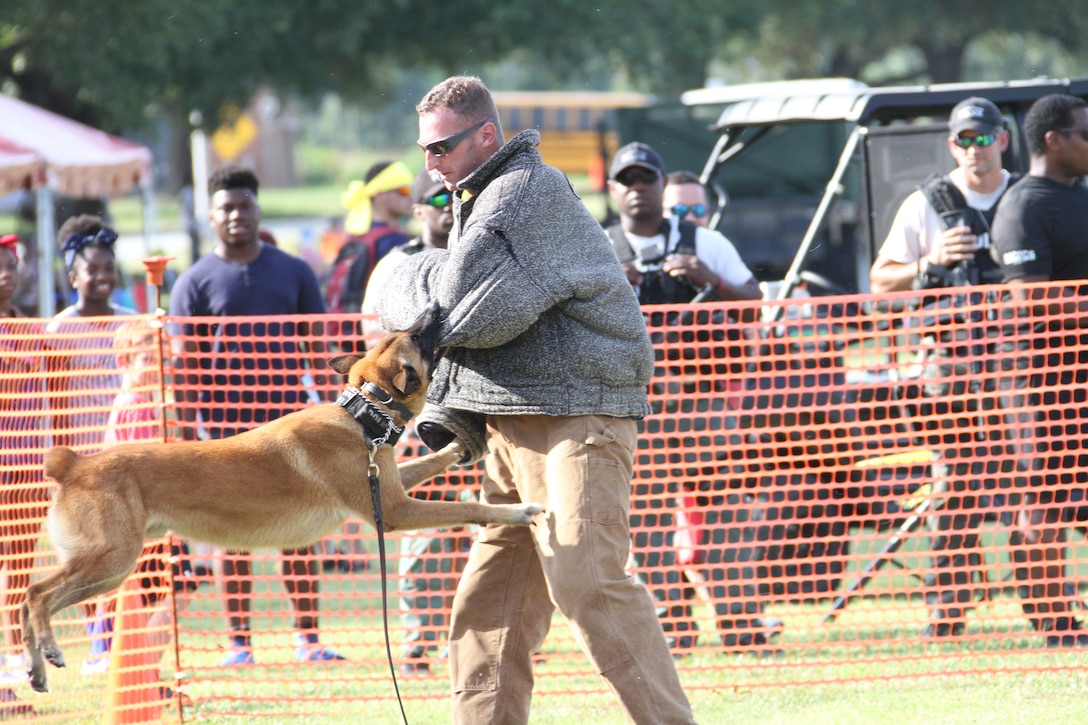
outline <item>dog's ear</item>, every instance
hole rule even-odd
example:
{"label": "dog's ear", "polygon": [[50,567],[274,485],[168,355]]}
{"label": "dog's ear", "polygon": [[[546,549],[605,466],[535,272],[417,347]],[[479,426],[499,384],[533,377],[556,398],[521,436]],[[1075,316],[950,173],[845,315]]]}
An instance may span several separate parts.
{"label": "dog's ear", "polygon": [[399,371],[393,378],[394,387],[401,393],[406,396],[410,395],[419,389],[422,385],[422,380],[416,369],[410,365],[402,365]]}
{"label": "dog's ear", "polygon": [[358,355],[352,354],[346,354],[332,358],[328,361],[328,365],[335,371],[344,375],[348,375],[353,364],[362,358]]}

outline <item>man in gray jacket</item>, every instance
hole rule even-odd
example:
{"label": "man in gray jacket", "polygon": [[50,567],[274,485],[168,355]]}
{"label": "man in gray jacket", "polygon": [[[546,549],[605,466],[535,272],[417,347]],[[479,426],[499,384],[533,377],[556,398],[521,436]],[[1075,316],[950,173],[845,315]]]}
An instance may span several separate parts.
{"label": "man in gray jacket", "polygon": [[404,328],[427,303],[438,302],[445,316],[439,344],[446,348],[429,391],[430,408],[420,419],[421,433],[439,422],[482,454],[488,448],[482,498],[488,502],[540,501],[547,508],[532,527],[488,526],[475,542],[453,604],[450,644],[454,723],[528,723],[533,680],[532,657],[544,642],[555,606],[566,617],[583,648],[616,693],[630,720],[637,723],[691,723],[692,715],[647,592],[623,572],[629,548],[629,497],[638,419],[648,413],[647,388],[654,362],[641,310],[604,233],[559,170],[544,165],[536,148],[540,134],[528,129],[505,143],[491,93],[478,77],[452,77],[432,88],[417,107],[424,161],[455,194],[455,227],[447,250],[425,251],[402,262],[389,280],[379,310],[386,329]]}

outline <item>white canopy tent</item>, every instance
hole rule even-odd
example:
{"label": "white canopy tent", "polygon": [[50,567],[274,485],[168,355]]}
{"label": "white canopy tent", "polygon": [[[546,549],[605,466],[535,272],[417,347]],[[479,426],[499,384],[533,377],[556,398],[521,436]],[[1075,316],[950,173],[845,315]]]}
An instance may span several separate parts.
{"label": "white canopy tent", "polygon": [[52,272],[57,250],[55,235],[54,194],[79,198],[117,197],[139,187],[144,197],[145,235],[150,229],[152,153],[146,147],[109,134],[14,98],[0,94],[0,192],[29,187],[36,190],[38,307],[41,318],[55,314],[55,284]]}

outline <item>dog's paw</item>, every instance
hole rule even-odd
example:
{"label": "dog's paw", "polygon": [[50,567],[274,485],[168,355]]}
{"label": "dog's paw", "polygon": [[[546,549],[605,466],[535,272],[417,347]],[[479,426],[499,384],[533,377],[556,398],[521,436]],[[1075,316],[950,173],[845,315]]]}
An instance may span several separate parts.
{"label": "dog's paw", "polygon": [[529,525],[533,523],[533,518],[543,511],[543,506],[538,503],[526,503],[522,504],[517,504],[513,505],[517,519],[514,523],[524,525]]}
{"label": "dog's paw", "polygon": [[41,653],[46,660],[55,667],[62,668],[66,667],[66,663],[62,651],[54,644],[41,647]]}
{"label": "dog's paw", "polygon": [[33,690],[37,692],[44,693],[49,691],[47,677],[43,667],[38,670],[32,667],[27,670],[28,677],[28,681]]}
{"label": "dog's paw", "polygon": [[450,457],[453,461],[453,465],[464,465],[468,463],[472,460],[472,455],[467,446],[459,439],[455,439],[442,449],[442,453]]}

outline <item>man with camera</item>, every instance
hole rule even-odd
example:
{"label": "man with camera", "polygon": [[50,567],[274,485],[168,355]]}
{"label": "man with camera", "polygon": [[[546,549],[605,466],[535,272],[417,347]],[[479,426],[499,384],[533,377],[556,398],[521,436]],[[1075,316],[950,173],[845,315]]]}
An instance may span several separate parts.
{"label": "man with camera", "polygon": [[[690,467],[679,494],[683,504],[674,513],[678,532],[670,545],[674,520],[668,511],[652,511],[664,499],[662,484],[650,484],[649,495],[636,496],[631,516],[637,564],[649,571],[649,583],[674,655],[681,655],[696,643],[690,604],[695,586],[708,586],[722,631],[744,629],[741,633],[722,634],[724,647],[763,652],[768,643],[758,616],[760,607],[754,593],[729,568],[739,568],[736,542],[724,538],[739,536],[740,528],[729,525],[726,500],[726,481],[705,481],[697,466]],[[621,221],[606,229],[621,264],[642,305],[673,304],[715,300],[760,299],[758,283],[729,240],[717,232],[664,213],[665,166],[659,154],[649,145],[635,142],[620,148],[611,162],[608,187]],[[657,374],[651,385],[654,414],[644,421],[646,436],[640,436],[640,463],[650,457],[659,465],[667,455],[672,462],[691,461],[694,455],[679,438],[654,438],[664,427],[661,414],[680,414],[681,425],[692,425],[693,415],[723,421],[729,394],[727,361],[732,335],[722,309],[699,310],[692,308],[683,312],[649,313],[652,336],[661,341],[703,342],[717,349],[712,377],[706,365],[699,368],[701,375],[684,375],[684,363],[668,356],[679,354],[676,346],[667,354],[658,349]],[[709,442],[723,451],[728,443],[720,429]],[[683,565],[687,581],[680,581],[674,573],[676,563]],[[675,324],[688,322],[696,330],[675,331]],[[645,451],[663,444],[667,450]],[[689,545],[677,543],[685,534]]]}
{"label": "man with camera", "polygon": [[[933,174],[903,201],[869,274],[873,293],[999,283],[1002,275],[990,253],[990,227],[1000,199],[1016,178],[1002,167],[1002,155],[1010,141],[1000,109],[987,99],[971,96],[955,106],[949,118],[948,148],[958,167],[946,175]],[[934,606],[924,636],[958,636],[964,632],[966,611],[971,599],[971,567],[978,565],[978,527],[981,517],[977,499],[985,485],[981,464],[934,464],[930,515],[926,524],[930,527],[933,575],[926,583],[936,588],[926,600]],[[914,412],[929,420],[926,441],[941,458],[973,459],[980,452],[970,442],[956,450],[943,450],[938,421],[930,416],[962,416],[966,411],[962,396],[979,378],[975,356],[986,340],[965,340],[966,332],[956,338],[931,342],[965,342],[957,345],[926,344],[922,362],[921,398]]]}
{"label": "man with camera", "polygon": [[610,195],[617,207],[621,222],[606,229],[629,280],[635,288],[641,304],[656,304],[690,302],[699,294],[701,299],[736,300],[759,299],[761,295],[757,282],[730,241],[718,232],[663,215],[663,196],[665,184],[665,168],[659,154],[647,144],[635,142],[620,148],[611,162],[608,185]]}

